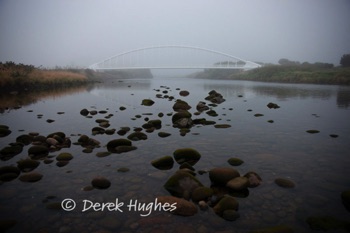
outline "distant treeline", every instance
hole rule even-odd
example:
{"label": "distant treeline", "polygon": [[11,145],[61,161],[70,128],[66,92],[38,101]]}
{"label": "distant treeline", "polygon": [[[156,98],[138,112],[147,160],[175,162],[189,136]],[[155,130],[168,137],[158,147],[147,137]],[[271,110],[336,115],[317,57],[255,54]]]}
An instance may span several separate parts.
{"label": "distant treeline", "polygon": [[278,61],[279,65],[259,63],[262,67],[246,71],[242,69],[208,69],[191,76],[196,78],[213,79],[222,79],[245,80],[257,81],[272,82],[297,83],[331,84],[350,85],[350,67],[345,66],[341,63],[343,67],[334,67],[335,64],[318,62],[314,63],[305,62],[301,63],[296,61],[293,61],[283,58]]}
{"label": "distant treeline", "polygon": [[275,82],[298,83],[328,84],[350,85],[350,68],[334,67],[332,65],[332,68],[328,67],[324,64],[303,64],[301,65],[273,65],[265,66],[255,69],[243,72],[232,74],[228,77],[229,79],[242,80],[262,81],[267,82]]}

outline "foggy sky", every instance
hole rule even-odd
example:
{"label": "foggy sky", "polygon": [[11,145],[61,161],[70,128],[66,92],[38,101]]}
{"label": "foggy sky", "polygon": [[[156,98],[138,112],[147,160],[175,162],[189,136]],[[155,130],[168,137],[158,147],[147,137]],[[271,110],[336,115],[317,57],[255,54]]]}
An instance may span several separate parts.
{"label": "foggy sky", "polygon": [[196,46],[216,50],[252,61],[277,63],[281,57],[302,62],[328,62],[338,65],[342,55],[350,52],[350,0],[206,0],[179,0],[175,1],[155,0],[127,0],[123,1],[97,0],[0,0],[0,62],[10,61],[44,67],[65,66],[87,66],[111,56],[134,49],[156,45],[165,45],[170,44]]}

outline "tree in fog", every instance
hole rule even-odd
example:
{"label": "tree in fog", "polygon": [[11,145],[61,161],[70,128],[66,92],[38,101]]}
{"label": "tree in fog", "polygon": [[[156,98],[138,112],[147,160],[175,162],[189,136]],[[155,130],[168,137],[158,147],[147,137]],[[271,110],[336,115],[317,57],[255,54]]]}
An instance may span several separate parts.
{"label": "tree in fog", "polygon": [[341,58],[340,63],[342,67],[350,67],[350,54],[344,54]]}

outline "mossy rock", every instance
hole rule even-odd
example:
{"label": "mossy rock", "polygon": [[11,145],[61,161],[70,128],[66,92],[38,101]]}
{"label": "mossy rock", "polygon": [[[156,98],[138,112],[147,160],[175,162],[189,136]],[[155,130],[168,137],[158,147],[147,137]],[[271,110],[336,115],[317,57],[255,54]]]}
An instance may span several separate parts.
{"label": "mossy rock", "polygon": [[238,171],[232,168],[222,167],[218,167],[220,168],[214,168],[209,171],[209,177],[212,183],[217,185],[226,186],[227,182],[237,177],[240,177],[240,175]]}
{"label": "mossy rock", "polygon": [[24,134],[22,135],[21,135],[16,138],[16,142],[17,142],[21,143],[25,145],[29,145],[31,142],[32,144],[32,142],[34,138],[32,135]]}
{"label": "mossy rock", "polygon": [[94,178],[91,182],[91,184],[94,188],[101,189],[106,189],[110,187],[111,185],[111,183],[107,178],[103,177],[98,177]]}
{"label": "mossy rock", "polygon": [[189,173],[185,171],[180,170],[170,177],[164,185],[164,187],[168,192],[174,196],[183,198],[188,199],[190,199],[192,192],[197,188],[203,186],[203,184],[192,175]]}
{"label": "mossy rock", "polygon": [[143,99],[141,105],[148,106],[152,106],[155,102],[153,100],[149,99]]}
{"label": "mossy rock", "polygon": [[194,202],[205,201],[207,201],[214,193],[214,192],[211,188],[207,187],[199,187],[194,190],[193,191],[191,197]]}
{"label": "mossy rock", "polygon": [[350,221],[348,221],[340,220],[331,216],[314,216],[306,218],[306,221],[312,230],[320,230],[324,231],[333,230],[338,230],[342,229],[345,230],[350,231]]}
{"label": "mossy rock", "polygon": [[128,139],[133,141],[146,140],[148,138],[146,134],[142,132],[134,132],[127,136]]}
{"label": "mossy rock", "polygon": [[5,182],[7,182],[15,179],[19,176],[20,172],[20,171],[17,167],[11,166],[4,166],[0,168],[0,181]]}
{"label": "mossy rock", "polygon": [[174,161],[172,157],[170,156],[163,156],[163,157],[156,159],[152,161],[151,162],[152,166],[153,166],[158,169],[163,170],[168,170],[172,168],[174,164]]}
{"label": "mossy rock", "polygon": [[8,160],[19,154],[23,151],[23,145],[19,143],[15,143],[10,146],[8,146],[0,150],[0,159],[4,161]]}
{"label": "mossy rock", "polygon": [[237,200],[233,197],[228,195],[225,195],[224,197],[220,199],[220,200],[213,208],[214,212],[218,215],[221,216],[223,216],[223,212],[227,210],[233,210],[237,211],[239,206],[239,204]]}
{"label": "mossy rock", "polygon": [[73,158],[72,154],[65,152],[61,153],[56,157],[57,162],[58,161],[70,161],[72,158],[73,160]]}
{"label": "mossy rock", "polygon": [[271,109],[271,108],[276,109],[280,108],[280,106],[275,103],[270,102],[270,103],[267,104],[267,107]]}
{"label": "mossy rock", "polygon": [[131,170],[129,168],[125,167],[120,167],[122,168],[118,168],[117,171],[119,172],[126,173],[124,172],[128,172]]}
{"label": "mossy rock", "polygon": [[249,179],[247,177],[241,176],[243,177],[237,177],[233,179],[232,179],[226,183],[226,187],[234,191],[241,191],[247,189],[249,185]]}
{"label": "mossy rock", "polygon": [[78,140],[79,143],[84,144],[88,143],[89,139],[90,138],[86,135],[81,135]]}
{"label": "mossy rock", "polygon": [[117,147],[116,147],[113,153],[119,153],[117,154],[122,153],[123,153],[135,150],[138,148],[134,146],[119,146]]}
{"label": "mossy rock", "polygon": [[294,232],[293,228],[289,227],[290,226],[279,225],[277,226],[275,226],[264,228],[251,231],[250,233],[294,233]]}
{"label": "mossy rock", "polygon": [[40,164],[40,162],[35,160],[29,159],[29,158],[27,159],[22,159],[18,161],[17,162],[17,167],[23,172],[29,172],[33,170],[39,166]]}
{"label": "mossy rock", "polygon": [[43,175],[36,172],[30,172],[32,173],[27,173],[23,175],[22,174],[19,178],[20,181],[25,182],[29,182],[31,183],[36,182],[42,179]]}
{"label": "mossy rock", "polygon": [[89,111],[85,108],[81,110],[80,113],[82,116],[87,116],[89,113]]}
{"label": "mossy rock", "polygon": [[315,134],[321,132],[318,130],[313,129],[305,131],[310,134]]}
{"label": "mossy rock", "polygon": [[154,128],[159,129],[162,127],[162,121],[158,119],[154,120],[152,120],[148,121],[148,124],[151,124]]}
{"label": "mossy rock", "polygon": [[63,167],[69,164],[69,161],[65,161],[64,160],[60,161],[57,161],[56,166],[59,167]]}
{"label": "mossy rock", "polygon": [[172,122],[173,124],[177,122],[179,120],[183,118],[191,118],[192,114],[190,112],[186,111],[182,111],[175,113],[172,117]]}
{"label": "mossy rock", "polygon": [[215,110],[210,110],[205,113],[208,115],[214,117],[218,116],[218,115]]}
{"label": "mossy rock", "polygon": [[282,178],[276,178],[275,181],[276,184],[281,187],[286,188],[293,188],[295,187],[295,183],[292,181],[288,179]]}
{"label": "mossy rock", "polygon": [[228,221],[233,221],[237,220],[240,216],[238,212],[236,210],[232,210],[231,209],[223,211],[222,218]]}
{"label": "mossy rock", "polygon": [[229,124],[217,124],[213,126],[216,128],[220,128],[221,129],[225,128],[229,128],[232,126]]}
{"label": "mossy rock", "polygon": [[63,142],[66,136],[64,132],[55,132],[50,134],[46,137],[49,138],[55,138],[57,140],[61,143]]}
{"label": "mossy rock", "polygon": [[176,101],[173,106],[173,110],[175,111],[179,111],[186,110],[186,111],[192,108],[191,107],[186,101],[184,101],[179,99],[177,100]]}
{"label": "mossy rock", "polygon": [[5,137],[9,135],[9,133],[10,135],[12,131],[10,130],[8,126],[4,125],[0,125],[0,137]]}
{"label": "mossy rock", "polygon": [[250,171],[251,172],[247,172],[244,176],[245,177],[247,177],[249,181],[249,186],[247,187],[251,188],[254,188],[258,186],[262,183],[262,179],[256,172]]}
{"label": "mossy rock", "polygon": [[37,145],[35,145],[31,147],[28,150],[28,154],[31,158],[38,159],[46,157],[49,153],[49,149],[45,146]]}
{"label": "mossy rock", "polygon": [[164,138],[169,136],[172,134],[165,132],[159,132],[158,135],[159,137]]}
{"label": "mossy rock", "polygon": [[92,134],[95,135],[100,134],[104,134],[105,133],[105,129],[104,129],[101,127],[96,127],[92,128]]}
{"label": "mossy rock", "polygon": [[99,157],[106,157],[112,154],[110,153],[112,152],[103,151],[105,152],[100,152],[96,153],[96,156]]}
{"label": "mossy rock", "polygon": [[179,93],[179,95],[185,97],[189,95],[191,93],[189,91],[185,90],[181,90]]}
{"label": "mossy rock", "polygon": [[344,205],[349,212],[350,210],[350,190],[345,190],[347,191],[343,191],[341,194],[341,198]]}
{"label": "mossy rock", "polygon": [[116,139],[112,140],[107,143],[107,147],[108,151],[113,153],[114,151],[115,153],[115,148],[121,146],[132,146],[132,142],[130,140],[121,138],[122,139]]}
{"label": "mossy rock", "polygon": [[177,163],[181,165],[182,164],[186,162],[191,165],[193,166],[194,165],[198,162],[201,157],[201,155],[197,150],[190,148],[180,148],[182,149],[178,149],[173,152],[174,158]]}
{"label": "mossy rock", "polygon": [[244,161],[238,158],[230,158],[230,160],[229,158],[227,162],[231,165],[234,166],[238,166],[244,163]]}

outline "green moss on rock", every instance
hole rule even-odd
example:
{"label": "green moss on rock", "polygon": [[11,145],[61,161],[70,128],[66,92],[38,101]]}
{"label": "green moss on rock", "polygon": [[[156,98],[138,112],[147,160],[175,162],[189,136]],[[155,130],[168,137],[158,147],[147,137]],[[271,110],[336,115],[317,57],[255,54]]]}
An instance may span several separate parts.
{"label": "green moss on rock", "polygon": [[201,157],[200,153],[196,150],[191,148],[182,148],[174,151],[173,153],[175,161],[179,164],[182,164],[186,162],[191,165],[193,166],[194,165],[198,162]]}
{"label": "green moss on rock", "polygon": [[158,169],[163,170],[168,170],[172,168],[174,163],[174,161],[172,157],[170,156],[163,156],[163,157],[156,159],[152,161],[151,162],[152,166],[153,166]]}
{"label": "green moss on rock", "polygon": [[227,162],[231,165],[234,166],[238,166],[244,163],[244,161],[238,158],[230,158],[230,160],[229,158]]}
{"label": "green moss on rock", "polygon": [[154,103],[154,101],[150,99],[143,99],[141,105],[148,106],[152,106]]}
{"label": "green moss on rock", "polygon": [[68,161],[72,159],[73,159],[73,157],[70,153],[64,152],[62,153],[60,153],[56,158],[57,161]]}

